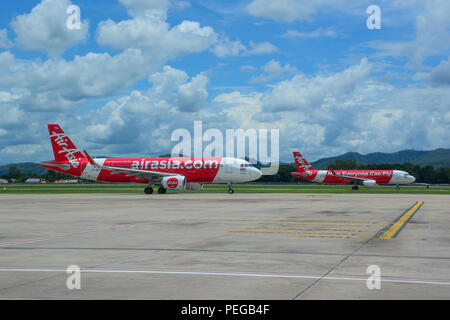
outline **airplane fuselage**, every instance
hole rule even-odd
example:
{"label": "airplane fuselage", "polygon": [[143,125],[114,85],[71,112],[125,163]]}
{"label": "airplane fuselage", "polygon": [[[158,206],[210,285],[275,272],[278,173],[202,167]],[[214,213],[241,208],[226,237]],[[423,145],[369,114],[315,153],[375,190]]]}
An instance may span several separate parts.
{"label": "airplane fuselage", "polygon": [[[216,157],[207,158],[176,157],[178,158],[98,158],[94,160],[100,165],[115,168],[121,168],[175,174],[186,177],[187,182],[204,183],[239,183],[251,181],[258,179],[261,175],[260,171],[252,166],[246,161],[241,159]],[[44,165],[45,168],[85,179],[104,182],[127,183],[140,183],[147,184],[148,180],[135,175],[131,175],[125,172],[118,173],[108,170],[104,170],[90,164],[88,160],[83,158],[67,161],[49,161],[48,164],[67,164],[66,168],[62,167],[48,166]]]}
{"label": "airplane fuselage", "polygon": [[397,170],[333,170],[338,175],[336,175],[330,170],[311,170],[311,172],[305,172],[301,173],[297,172],[292,173],[293,176],[318,183],[333,184],[354,184],[353,182],[340,178],[339,175],[353,177],[363,179],[372,180],[376,182],[376,184],[406,184],[414,182],[416,180],[405,171]]}
{"label": "airplane fuselage", "polygon": [[295,151],[293,153],[297,171],[291,173],[292,176],[319,183],[332,184],[353,184],[352,190],[358,190],[358,185],[362,185],[366,187],[373,188],[380,184],[394,184],[396,185],[414,183],[415,178],[407,172],[399,170],[319,170],[314,169],[299,152]]}

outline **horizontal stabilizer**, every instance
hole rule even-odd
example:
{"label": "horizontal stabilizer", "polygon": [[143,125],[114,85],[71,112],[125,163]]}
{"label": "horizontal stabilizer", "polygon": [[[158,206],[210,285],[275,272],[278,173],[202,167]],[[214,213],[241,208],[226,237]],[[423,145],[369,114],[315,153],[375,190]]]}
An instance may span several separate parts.
{"label": "horizontal stabilizer", "polygon": [[44,166],[56,167],[59,168],[63,170],[68,170],[72,167],[70,165],[66,163],[60,164],[53,163],[39,162],[33,162],[36,164]]}

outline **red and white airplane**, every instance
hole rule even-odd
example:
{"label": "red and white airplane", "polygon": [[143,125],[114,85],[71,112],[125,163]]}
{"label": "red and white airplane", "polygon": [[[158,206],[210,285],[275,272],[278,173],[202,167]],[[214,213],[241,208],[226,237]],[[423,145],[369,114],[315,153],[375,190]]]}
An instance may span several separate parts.
{"label": "red and white airplane", "polygon": [[48,127],[55,160],[39,163],[44,167],[51,170],[94,181],[124,183],[140,183],[149,185],[143,190],[147,194],[153,193],[152,185],[159,185],[158,192],[163,195],[168,190],[178,190],[189,189],[198,190],[203,188],[203,183],[228,184],[228,193],[233,194],[232,184],[252,181],[261,177],[262,172],[243,159],[220,157],[197,158],[191,157],[156,158],[100,158],[92,159],[86,151],[80,152],[58,124],[49,124]]}
{"label": "red and white airplane", "polygon": [[296,163],[297,171],[291,173],[292,176],[319,183],[334,184],[353,184],[352,190],[358,190],[358,185],[362,185],[366,187],[373,188],[377,186],[377,184],[394,184],[396,185],[414,183],[415,178],[407,172],[398,170],[318,170],[314,169],[302,155],[298,152],[293,152],[294,158]]}

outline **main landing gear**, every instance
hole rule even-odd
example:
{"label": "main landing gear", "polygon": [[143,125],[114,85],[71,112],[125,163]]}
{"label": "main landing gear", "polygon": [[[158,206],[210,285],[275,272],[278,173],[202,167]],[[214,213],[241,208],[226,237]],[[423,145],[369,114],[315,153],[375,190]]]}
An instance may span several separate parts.
{"label": "main landing gear", "polygon": [[228,184],[228,192],[229,194],[233,194],[234,192],[233,188],[232,190],[232,185],[230,181]]}
{"label": "main landing gear", "polygon": [[148,188],[147,186],[144,190],[145,194],[152,194],[153,192],[153,188],[149,186]]}
{"label": "main landing gear", "polygon": [[357,186],[356,184],[352,186],[352,190],[358,190],[359,189],[358,184]]}
{"label": "main landing gear", "polygon": [[166,189],[162,187],[159,187],[158,189],[158,193],[161,194],[165,194],[166,193]]}
{"label": "main landing gear", "polygon": [[[150,185],[144,189],[144,193],[147,194],[151,194],[155,191],[153,189]],[[161,194],[165,194],[167,190],[165,188],[161,187],[158,188],[158,193]]]}

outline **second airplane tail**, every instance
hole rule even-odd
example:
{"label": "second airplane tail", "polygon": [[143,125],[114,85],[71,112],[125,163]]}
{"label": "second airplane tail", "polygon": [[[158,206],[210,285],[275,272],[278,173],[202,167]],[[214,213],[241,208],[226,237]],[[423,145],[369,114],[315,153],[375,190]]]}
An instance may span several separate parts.
{"label": "second airplane tail", "polygon": [[298,172],[303,175],[313,175],[316,171],[308,162],[299,152],[293,152],[293,154],[295,161],[297,169],[297,173]]}

